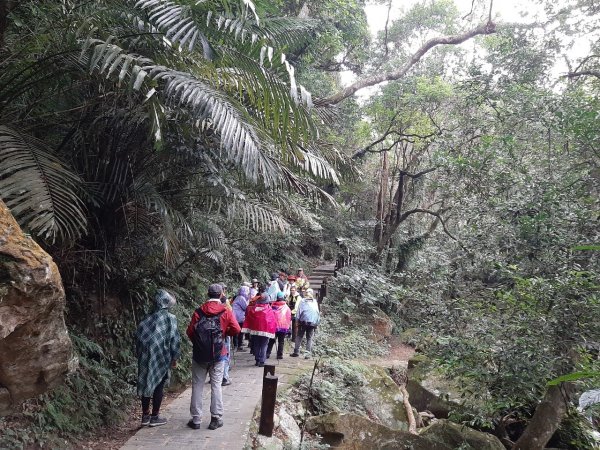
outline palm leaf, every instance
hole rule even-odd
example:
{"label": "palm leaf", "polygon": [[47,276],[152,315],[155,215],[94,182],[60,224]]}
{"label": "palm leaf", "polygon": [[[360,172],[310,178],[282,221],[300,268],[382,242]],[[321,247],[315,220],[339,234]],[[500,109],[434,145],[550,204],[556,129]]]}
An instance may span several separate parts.
{"label": "palm leaf", "polygon": [[72,240],[78,237],[86,230],[87,224],[86,211],[83,203],[78,194],[82,183],[79,177],[65,166],[42,141],[26,135],[5,126],[0,126],[0,192],[5,202],[19,222],[33,233],[51,241],[60,238]]}

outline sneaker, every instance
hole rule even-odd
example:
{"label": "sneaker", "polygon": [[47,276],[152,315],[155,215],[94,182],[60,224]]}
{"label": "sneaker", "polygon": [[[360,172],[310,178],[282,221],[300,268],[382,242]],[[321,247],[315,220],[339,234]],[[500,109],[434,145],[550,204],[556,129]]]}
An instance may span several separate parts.
{"label": "sneaker", "polygon": [[149,424],[150,427],[154,427],[163,425],[167,423],[167,420],[164,418],[160,416],[151,416],[151,418]]}
{"label": "sneaker", "polygon": [[231,379],[223,379],[222,384],[222,386],[227,386],[232,384],[233,383],[229,380]]}
{"label": "sneaker", "polygon": [[149,426],[151,418],[150,414],[145,414],[142,417],[141,424],[142,428],[144,426]]}
{"label": "sneaker", "polygon": [[299,357],[299,354],[297,353],[293,353],[289,355],[292,357]]}
{"label": "sneaker", "polygon": [[214,430],[223,426],[223,420],[215,417],[212,417],[210,423],[207,429]]}
{"label": "sneaker", "polygon": [[279,360],[283,359],[283,355],[277,355],[277,359]]}
{"label": "sneaker", "polygon": [[194,424],[193,419],[190,419],[187,424],[188,427],[192,429],[196,430],[200,429],[201,425],[200,423],[195,423]]}
{"label": "sneaker", "polygon": [[304,359],[310,359],[310,355],[308,354],[307,353],[304,357]]}

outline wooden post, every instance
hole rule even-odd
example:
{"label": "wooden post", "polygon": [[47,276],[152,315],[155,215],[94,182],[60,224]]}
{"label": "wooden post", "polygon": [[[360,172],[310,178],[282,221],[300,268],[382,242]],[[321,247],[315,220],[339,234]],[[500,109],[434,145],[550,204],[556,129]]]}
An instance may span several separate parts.
{"label": "wooden post", "polygon": [[262,396],[260,421],[259,430],[259,434],[269,437],[273,436],[274,418],[278,381],[278,377],[270,374],[266,374],[263,379]]}
{"label": "wooden post", "polygon": [[275,375],[275,366],[273,365],[264,365],[263,377],[263,381],[267,376],[269,374],[273,376]]}

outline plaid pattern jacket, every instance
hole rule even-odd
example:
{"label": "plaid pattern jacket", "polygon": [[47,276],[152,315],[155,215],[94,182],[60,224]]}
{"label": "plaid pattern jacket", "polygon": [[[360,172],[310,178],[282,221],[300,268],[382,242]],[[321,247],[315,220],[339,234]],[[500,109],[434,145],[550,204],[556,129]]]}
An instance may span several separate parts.
{"label": "plaid pattern jacket", "polygon": [[180,351],[180,338],[178,330],[176,317],[165,309],[161,309],[146,317],[139,325],[137,330],[136,351],[138,358],[138,371],[137,394],[144,397],[152,397],[155,389],[162,380],[168,375],[171,361],[178,359]]}

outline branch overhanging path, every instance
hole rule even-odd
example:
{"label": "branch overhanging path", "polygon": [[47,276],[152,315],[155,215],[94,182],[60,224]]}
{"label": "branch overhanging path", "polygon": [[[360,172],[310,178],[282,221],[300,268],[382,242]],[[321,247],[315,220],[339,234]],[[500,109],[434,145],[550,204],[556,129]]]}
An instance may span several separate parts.
{"label": "branch overhanging path", "polygon": [[429,40],[415,52],[403,66],[393,71],[374,75],[358,80],[335,94],[328,97],[316,100],[314,104],[321,106],[334,105],[353,95],[358,91],[364,88],[377,85],[387,81],[394,81],[402,78],[433,48],[440,45],[458,45],[478,35],[487,35],[495,33],[497,29],[496,24],[489,19],[486,23],[482,24],[471,30],[461,34],[436,37]]}

